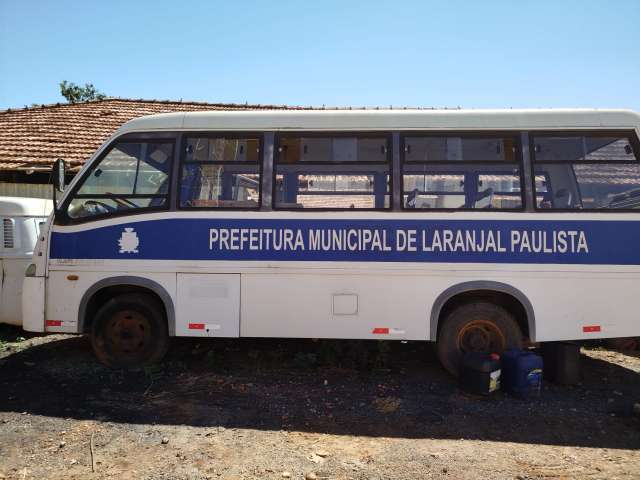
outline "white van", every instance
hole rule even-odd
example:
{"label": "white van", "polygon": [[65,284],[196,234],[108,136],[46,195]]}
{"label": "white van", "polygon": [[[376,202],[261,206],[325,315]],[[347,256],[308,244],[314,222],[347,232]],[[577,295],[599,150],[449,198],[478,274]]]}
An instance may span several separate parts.
{"label": "white van", "polygon": [[1,277],[0,286],[0,323],[6,323],[16,325],[22,325],[21,301],[24,272],[32,256],[41,224],[45,222],[53,207],[52,201],[47,199],[0,196],[0,218],[2,224],[0,230],[0,273]]}

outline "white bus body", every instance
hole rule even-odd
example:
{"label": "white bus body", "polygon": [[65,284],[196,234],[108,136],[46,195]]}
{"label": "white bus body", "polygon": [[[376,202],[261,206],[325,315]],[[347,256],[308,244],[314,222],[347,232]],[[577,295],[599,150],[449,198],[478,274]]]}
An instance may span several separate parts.
{"label": "white bus body", "polygon": [[[446,349],[494,349],[508,347],[511,327],[499,318],[506,310],[522,339],[537,342],[639,336],[640,215],[635,197],[640,190],[638,139],[640,115],[625,110],[522,110],[488,111],[370,110],[362,111],[206,112],[155,115],[127,122],[94,156],[70,184],[33,257],[35,267],[24,283],[24,328],[33,332],[89,333],[108,299],[131,292],[151,295],[165,321],[169,336],[214,337],[279,337],[453,341]],[[477,317],[470,331],[460,319],[454,333],[442,333],[446,320],[458,312]],[[486,306],[498,305],[499,315]]]}
{"label": "white bus body", "polygon": [[31,261],[41,225],[45,222],[53,207],[51,200],[44,199],[2,196],[0,200],[0,220],[2,224],[2,242],[0,246],[0,267],[1,271],[0,294],[0,323],[22,325],[22,286],[26,267]]}

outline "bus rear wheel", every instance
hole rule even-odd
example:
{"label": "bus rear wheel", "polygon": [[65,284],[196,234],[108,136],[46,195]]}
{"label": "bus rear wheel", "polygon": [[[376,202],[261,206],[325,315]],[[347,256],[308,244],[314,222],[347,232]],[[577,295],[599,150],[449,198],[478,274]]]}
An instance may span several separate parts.
{"label": "bus rear wheel", "polygon": [[148,295],[140,294],[123,294],[114,297],[106,302],[98,311],[94,320],[91,337],[92,346],[99,361],[107,366],[115,368],[126,368],[146,365],[155,363],[162,359],[167,350],[169,341],[166,318],[158,302]]}
{"label": "bus rear wheel", "polygon": [[521,348],[523,343],[523,336],[520,328],[511,314],[505,309],[499,305],[488,302],[472,302],[457,307],[448,314],[439,330],[436,348],[439,360],[444,368],[455,376],[459,374],[462,364],[462,358],[466,352],[501,353],[508,348]]}

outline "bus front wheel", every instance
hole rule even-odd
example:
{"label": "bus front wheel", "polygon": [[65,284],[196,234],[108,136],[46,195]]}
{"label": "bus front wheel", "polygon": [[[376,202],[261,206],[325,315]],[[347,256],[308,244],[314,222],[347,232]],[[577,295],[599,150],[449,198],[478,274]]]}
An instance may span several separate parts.
{"label": "bus front wheel", "polygon": [[162,359],[168,347],[169,340],[166,320],[163,311],[158,302],[148,295],[140,294],[123,294],[114,297],[107,301],[98,311],[94,319],[91,337],[92,345],[95,353],[100,362],[110,367],[117,368],[125,368],[152,364]]}
{"label": "bus front wheel", "polygon": [[462,365],[462,358],[466,352],[500,353],[509,348],[521,348],[523,343],[523,336],[520,328],[512,315],[501,306],[493,303],[479,301],[461,305],[453,309],[446,317],[439,331],[436,348],[439,360],[445,369],[454,375],[458,375]]}

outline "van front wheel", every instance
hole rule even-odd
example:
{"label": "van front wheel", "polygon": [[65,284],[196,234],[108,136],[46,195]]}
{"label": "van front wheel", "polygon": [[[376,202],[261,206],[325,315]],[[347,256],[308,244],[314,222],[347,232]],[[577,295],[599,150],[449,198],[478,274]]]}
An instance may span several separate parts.
{"label": "van front wheel", "polygon": [[98,311],[94,320],[91,337],[93,349],[99,361],[109,367],[122,368],[141,366],[155,363],[162,359],[167,350],[169,339],[166,319],[162,309],[158,302],[148,295],[140,294],[123,294],[114,297],[105,303]]}
{"label": "van front wheel", "polygon": [[468,352],[501,353],[508,348],[521,348],[523,343],[523,336],[520,328],[511,314],[501,306],[487,302],[472,302],[460,306],[452,310],[447,316],[439,329],[436,348],[439,359],[444,368],[455,376],[459,374],[464,354]]}

